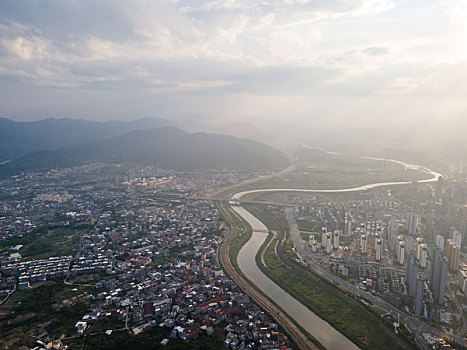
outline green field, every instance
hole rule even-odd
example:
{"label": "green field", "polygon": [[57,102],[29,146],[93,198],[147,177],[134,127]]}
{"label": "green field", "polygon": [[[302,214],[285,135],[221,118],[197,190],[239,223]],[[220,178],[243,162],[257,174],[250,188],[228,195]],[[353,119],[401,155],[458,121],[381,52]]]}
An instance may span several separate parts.
{"label": "green field", "polygon": [[53,256],[74,255],[78,248],[80,237],[83,234],[88,232],[90,228],[75,228],[67,226],[47,229],[45,227],[34,231],[21,237],[16,237],[6,240],[0,242],[0,251],[7,251],[12,247],[16,245],[23,245],[19,252],[24,259],[45,259]]}
{"label": "green field", "polygon": [[[84,293],[91,293],[95,289],[91,287],[77,286],[68,286],[62,283],[50,282],[50,281],[31,289],[14,293],[7,302],[0,307],[0,349],[8,342],[13,339],[18,339],[19,345],[24,344],[29,345],[32,339],[31,335],[35,336],[45,333],[55,339],[64,334],[68,336],[74,333],[76,323],[88,310],[89,304]],[[69,302],[63,303],[64,300]],[[73,291],[76,287],[77,291]]]}

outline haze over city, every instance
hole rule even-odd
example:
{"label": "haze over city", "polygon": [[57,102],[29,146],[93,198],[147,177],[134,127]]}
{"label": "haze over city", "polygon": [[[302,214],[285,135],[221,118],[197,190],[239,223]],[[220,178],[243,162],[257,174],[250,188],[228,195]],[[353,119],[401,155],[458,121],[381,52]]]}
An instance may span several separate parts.
{"label": "haze over city", "polygon": [[466,0],[140,0],[67,0],[21,1],[1,0],[0,5],[0,350],[151,350],[155,349],[252,350],[440,350],[467,349],[467,10]]}

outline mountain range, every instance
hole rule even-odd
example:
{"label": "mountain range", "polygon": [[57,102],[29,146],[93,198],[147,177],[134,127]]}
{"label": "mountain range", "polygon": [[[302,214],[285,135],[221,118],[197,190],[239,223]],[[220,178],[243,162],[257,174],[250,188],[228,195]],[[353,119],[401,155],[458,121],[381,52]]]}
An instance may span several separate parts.
{"label": "mountain range", "polygon": [[128,122],[92,122],[81,120],[48,118],[37,122],[23,123],[15,122],[8,119],[0,119],[0,162],[0,177],[6,177],[26,171],[40,171],[63,167],[69,167],[91,162],[101,162],[144,164],[155,164],[161,167],[183,170],[228,169],[263,170],[277,170],[287,166],[287,159],[284,154],[260,142],[233,136],[198,132],[189,133],[171,125],[175,123],[163,119],[155,118],[146,118]]}

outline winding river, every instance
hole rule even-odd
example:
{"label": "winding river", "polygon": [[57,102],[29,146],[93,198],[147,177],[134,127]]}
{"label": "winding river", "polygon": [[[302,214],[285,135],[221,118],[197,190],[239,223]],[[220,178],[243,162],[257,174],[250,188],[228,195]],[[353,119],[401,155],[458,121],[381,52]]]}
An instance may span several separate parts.
{"label": "winding river", "polygon": [[[258,251],[268,236],[267,231],[267,227],[257,218],[241,206],[232,206],[233,210],[249,223],[253,230],[252,238],[243,246],[239,252],[237,260],[240,268],[247,278],[258,287],[270,298],[282,308],[298,323],[310,334],[314,336],[328,350],[359,349],[356,345],[326,322],[281,288],[265,275],[256,264],[255,257]],[[400,182],[393,182],[375,183],[351,188],[339,189],[320,189],[316,190],[310,189],[306,190],[302,189],[259,189],[240,192],[231,197],[234,200],[238,200],[243,196],[250,193],[267,192],[307,192],[326,193],[349,192],[367,190],[377,187],[409,184],[413,181],[402,181]],[[424,183],[436,181],[441,174],[426,168],[396,160],[379,158],[361,157],[360,158],[394,162],[408,168],[417,170],[431,175],[433,177],[417,182]],[[337,153],[327,152],[331,154]]]}

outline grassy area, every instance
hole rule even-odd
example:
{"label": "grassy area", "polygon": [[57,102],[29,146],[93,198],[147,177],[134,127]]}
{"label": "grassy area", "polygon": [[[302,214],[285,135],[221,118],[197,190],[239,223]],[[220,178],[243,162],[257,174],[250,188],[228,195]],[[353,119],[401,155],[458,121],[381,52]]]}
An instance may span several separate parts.
{"label": "grassy area", "polygon": [[[57,338],[64,334],[69,336],[73,333],[75,324],[86,312],[89,306],[85,293],[90,293],[94,288],[79,286],[68,286],[62,283],[47,282],[34,288],[15,293],[5,304],[0,307],[0,349],[10,340],[18,338],[20,344],[29,344],[33,336],[37,336],[41,334],[45,334],[49,335],[53,338]],[[75,287],[78,291],[72,291]]]}
{"label": "grassy area", "polygon": [[323,225],[321,221],[301,220],[297,220],[297,224],[299,228],[300,231],[317,232],[321,233],[321,229]]}
{"label": "grassy area", "polygon": [[82,234],[87,232],[87,228],[76,228],[65,226],[61,227],[53,228],[50,229],[44,228],[39,229],[21,237],[16,237],[6,240],[0,242],[0,251],[7,251],[12,247],[19,244],[24,246],[19,251],[23,258],[30,259],[44,259],[52,256],[69,255],[75,254],[78,248],[80,237]]}

